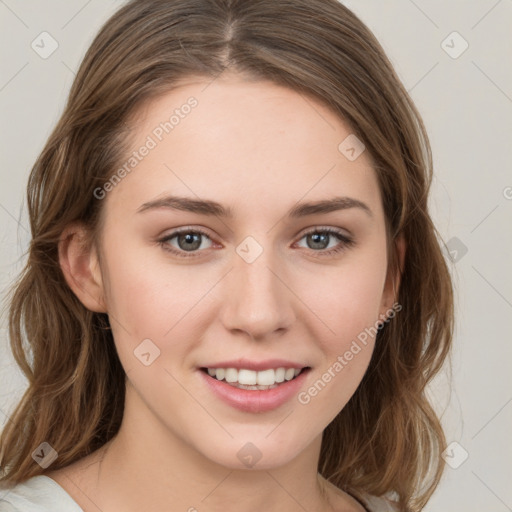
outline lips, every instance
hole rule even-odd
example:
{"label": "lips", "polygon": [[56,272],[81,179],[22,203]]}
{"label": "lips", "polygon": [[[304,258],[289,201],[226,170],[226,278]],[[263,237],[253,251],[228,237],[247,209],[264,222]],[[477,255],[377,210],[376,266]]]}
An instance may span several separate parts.
{"label": "lips", "polygon": [[231,406],[241,411],[255,413],[268,411],[278,408],[288,401],[298,392],[311,368],[298,363],[282,360],[271,360],[259,362],[244,360],[236,360],[216,363],[199,368],[202,379],[215,396]]}
{"label": "lips", "polygon": [[215,362],[210,362],[207,364],[202,365],[202,367],[209,368],[227,368],[244,369],[248,369],[256,371],[260,371],[269,369],[273,369],[281,367],[299,369],[307,367],[307,365],[292,361],[283,359],[271,359],[263,361],[255,361],[243,358],[240,358],[235,360]]}

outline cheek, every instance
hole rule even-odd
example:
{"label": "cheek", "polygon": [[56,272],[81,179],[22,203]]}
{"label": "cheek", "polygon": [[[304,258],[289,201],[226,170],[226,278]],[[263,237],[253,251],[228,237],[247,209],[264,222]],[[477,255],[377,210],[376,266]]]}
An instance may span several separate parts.
{"label": "cheek", "polygon": [[208,294],[214,287],[219,278],[212,269],[205,266],[201,269],[197,266],[174,265],[161,259],[157,262],[151,253],[156,251],[155,247],[147,248],[122,246],[112,241],[107,248],[109,256],[104,277],[106,284],[106,297],[112,331],[119,356],[127,374],[134,369],[139,369],[140,363],[134,356],[150,339],[153,344],[146,345],[158,355],[157,366],[164,366],[172,371],[189,365],[188,355],[200,342],[204,335],[205,328],[212,319],[213,313]]}
{"label": "cheek", "polygon": [[373,258],[371,251],[366,257],[354,258],[337,268],[330,268],[328,274],[319,278],[313,279],[313,275],[302,283],[302,288],[305,301],[318,316],[324,328],[317,332],[317,339],[324,345],[324,352],[331,355],[345,350],[352,340],[367,328],[374,326],[379,318],[386,272],[386,259],[379,251],[375,251]]}
{"label": "cheek", "polygon": [[324,304],[322,309],[325,313],[326,322],[335,334],[329,337],[326,349],[327,353],[338,352],[346,350],[351,341],[368,328],[375,325],[379,317],[379,311],[382,295],[382,285],[380,276],[375,276],[370,272],[361,273],[353,272],[346,278],[335,283],[336,292],[332,292],[328,299],[324,299]]}
{"label": "cheek", "polygon": [[191,303],[189,298],[194,296],[193,287],[187,286],[187,281],[179,267],[173,269],[168,265],[156,264],[151,254],[161,249],[152,246],[142,247],[136,244],[124,243],[120,240],[125,237],[111,238],[104,246],[105,254],[108,254],[104,276],[107,305],[110,313],[128,330],[133,337],[162,337],[172,326],[176,319],[184,314],[186,305]]}
{"label": "cheek", "polygon": [[308,383],[297,396],[297,400],[303,410],[304,421],[312,423],[318,420],[325,428],[345,406],[358,388],[367,369],[373,353],[377,331],[378,310],[380,295],[380,288],[370,276],[351,273],[352,286],[357,284],[357,289],[350,285],[350,279],[338,283],[339,291],[321,299],[322,307],[317,309],[330,330],[319,328],[314,335],[323,357],[315,368]]}
{"label": "cheek", "polygon": [[108,284],[109,291],[107,301],[109,312],[134,338],[141,337],[161,336],[165,330],[170,328],[172,319],[170,315],[177,305],[171,302],[173,295],[169,292],[167,284],[154,271],[138,266],[134,266],[125,260],[122,264],[109,271]]}
{"label": "cheek", "polygon": [[314,378],[298,398],[300,404],[306,406],[329,422],[344,407],[359,385],[369,364],[374,348],[386,271],[386,261],[379,250],[365,258],[361,257],[357,263],[332,270],[329,279],[325,278],[316,281],[317,285],[309,287],[306,295],[308,304],[321,320],[313,335],[322,353],[323,357],[315,372]]}

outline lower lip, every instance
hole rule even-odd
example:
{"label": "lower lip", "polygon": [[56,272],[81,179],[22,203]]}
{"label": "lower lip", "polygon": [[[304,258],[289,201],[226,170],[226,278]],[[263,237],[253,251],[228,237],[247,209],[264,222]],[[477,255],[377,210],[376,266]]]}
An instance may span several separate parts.
{"label": "lower lip", "polygon": [[229,405],[244,412],[256,413],[269,411],[279,407],[296,395],[303,384],[310,369],[309,368],[304,370],[295,378],[289,381],[285,381],[276,388],[265,390],[247,390],[238,388],[230,385],[223,381],[218,380],[202,370],[199,371],[206,383],[215,394]]}

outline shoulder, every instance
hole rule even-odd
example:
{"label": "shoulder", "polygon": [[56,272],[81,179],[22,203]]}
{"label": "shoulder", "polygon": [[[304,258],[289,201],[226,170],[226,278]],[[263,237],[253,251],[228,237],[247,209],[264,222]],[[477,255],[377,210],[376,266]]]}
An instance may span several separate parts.
{"label": "shoulder", "polygon": [[8,487],[0,487],[0,512],[83,512],[76,502],[69,496],[59,484],[52,479],[44,475],[38,475],[16,485]]}
{"label": "shoulder", "polygon": [[351,510],[359,510],[367,512],[398,512],[398,507],[396,503],[386,495],[381,497],[374,496],[361,490],[352,489],[343,491],[327,480],[323,479],[323,482],[330,495],[330,501],[341,510],[347,510],[349,506]]}
{"label": "shoulder", "polygon": [[362,494],[361,499],[369,512],[398,512],[398,508],[397,503],[386,497],[379,497],[367,494]]}

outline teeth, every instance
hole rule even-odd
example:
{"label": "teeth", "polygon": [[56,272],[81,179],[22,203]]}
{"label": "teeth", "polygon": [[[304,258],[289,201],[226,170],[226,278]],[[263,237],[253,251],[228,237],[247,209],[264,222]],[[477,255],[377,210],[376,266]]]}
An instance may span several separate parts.
{"label": "teeth", "polygon": [[[275,384],[275,372],[272,368],[264,371],[254,372],[255,376],[258,385],[263,385],[267,386]],[[243,384],[243,382],[239,376],[239,382]],[[241,373],[246,370],[241,370],[240,375]]]}
{"label": "teeth", "polygon": [[232,368],[227,368],[225,371],[225,378],[226,382],[230,383],[237,382],[238,375],[238,371],[236,369]]}
{"label": "teeth", "polygon": [[275,381],[278,383],[282,383],[285,379],[285,375],[286,371],[284,367],[283,369],[282,367],[275,370]]}
{"label": "teeth", "polygon": [[294,369],[292,368],[290,368],[286,370],[285,375],[285,380],[289,381],[290,380],[294,377]]}
{"label": "teeth", "polygon": [[[245,369],[241,369],[237,372],[238,374],[238,378],[237,380],[239,384],[250,385],[263,384],[263,382],[258,382],[258,376],[256,371],[249,370]],[[262,372],[257,372],[260,373]]]}
{"label": "teeth", "polygon": [[232,384],[243,389],[268,389],[277,386],[275,385],[286,381],[290,381],[300,373],[301,369],[279,367],[279,368],[260,371],[255,371],[247,369],[242,369],[238,370],[234,368],[207,368],[208,374],[218,380],[224,380],[228,383]]}

